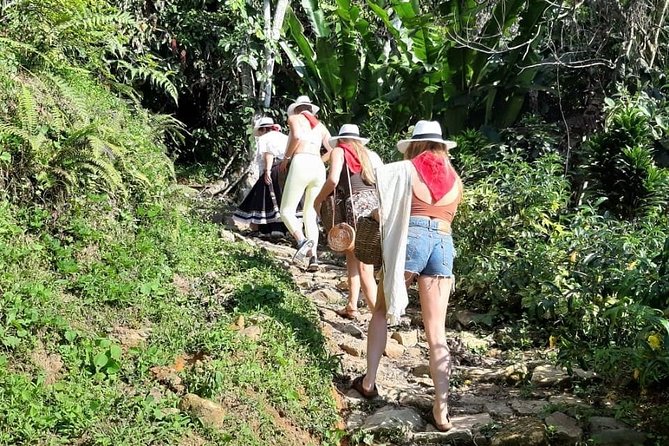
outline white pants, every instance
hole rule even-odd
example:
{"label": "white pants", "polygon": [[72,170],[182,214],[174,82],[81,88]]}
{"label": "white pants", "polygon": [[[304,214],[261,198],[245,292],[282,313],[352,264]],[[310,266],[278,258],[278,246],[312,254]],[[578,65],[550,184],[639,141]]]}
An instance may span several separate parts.
{"label": "white pants", "polygon": [[326,179],[326,172],[324,164],[319,155],[308,153],[299,153],[293,156],[285,184],[280,209],[281,219],[292,234],[302,231],[302,224],[296,216],[296,209],[304,193],[303,210],[304,232],[307,239],[313,240],[315,244],[313,252],[315,256],[319,235],[317,220],[317,215],[314,208],[314,202]]}

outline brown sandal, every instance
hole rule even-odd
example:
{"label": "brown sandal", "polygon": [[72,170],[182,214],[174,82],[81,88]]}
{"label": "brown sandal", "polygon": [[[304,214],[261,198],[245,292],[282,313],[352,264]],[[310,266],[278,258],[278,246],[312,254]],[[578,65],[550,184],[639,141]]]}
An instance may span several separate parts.
{"label": "brown sandal", "polygon": [[363,386],[363,380],[365,375],[361,375],[354,379],[350,387],[355,390],[362,396],[367,399],[372,399],[378,396],[378,390],[376,384],[371,391],[366,391]]}
{"label": "brown sandal", "polygon": [[430,411],[431,417],[429,421],[435,426],[438,431],[444,432],[449,431],[453,426],[450,419],[450,414],[447,414],[447,419],[446,423],[439,423],[437,422],[433,411]]}
{"label": "brown sandal", "polygon": [[358,311],[354,310],[350,310],[346,307],[342,308],[344,309],[336,310],[335,312],[336,314],[345,319],[353,320],[357,319],[358,313]]}

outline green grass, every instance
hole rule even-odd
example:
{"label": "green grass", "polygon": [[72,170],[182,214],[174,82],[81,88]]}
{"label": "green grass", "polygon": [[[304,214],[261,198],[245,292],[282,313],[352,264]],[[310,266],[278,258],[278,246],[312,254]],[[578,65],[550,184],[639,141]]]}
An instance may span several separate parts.
{"label": "green grass", "polygon": [[[219,236],[220,228],[177,213],[177,204],[168,200],[120,212],[110,202],[99,196],[80,201],[58,217],[37,209],[21,210],[4,202],[0,204],[0,438],[0,444],[139,444],[333,444],[341,434],[333,429],[338,418],[330,387],[336,362],[326,354],[315,308],[297,290],[288,273],[262,251],[245,245],[226,243]],[[188,391],[220,403],[226,412],[223,430],[210,429],[177,408],[181,396]],[[119,326],[149,332],[146,341],[134,347],[124,346],[114,334]],[[151,369],[156,366],[172,368],[184,389],[175,389],[158,381]],[[63,366],[51,377],[35,357],[41,351],[44,357],[59,357]],[[244,335],[234,326],[239,317],[263,330],[256,341]],[[179,363],[179,357],[200,359]]]}

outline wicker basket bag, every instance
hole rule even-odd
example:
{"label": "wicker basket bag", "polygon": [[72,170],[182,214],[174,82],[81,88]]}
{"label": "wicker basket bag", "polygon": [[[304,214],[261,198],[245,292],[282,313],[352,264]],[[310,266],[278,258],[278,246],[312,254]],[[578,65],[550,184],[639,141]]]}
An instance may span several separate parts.
{"label": "wicker basket bag", "polygon": [[373,265],[378,268],[382,263],[382,253],[379,223],[371,217],[361,217],[357,220],[354,252],[357,259],[363,263]]}
{"label": "wicker basket bag", "polygon": [[353,248],[355,243],[356,235],[355,229],[346,223],[342,222],[334,225],[328,232],[327,237],[328,245],[334,252],[341,252],[349,250]]}

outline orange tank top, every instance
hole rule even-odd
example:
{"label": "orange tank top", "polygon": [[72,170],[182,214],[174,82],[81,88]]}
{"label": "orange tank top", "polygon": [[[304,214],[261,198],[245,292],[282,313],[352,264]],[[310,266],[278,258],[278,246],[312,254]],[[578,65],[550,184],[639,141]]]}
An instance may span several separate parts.
{"label": "orange tank top", "polygon": [[455,200],[448,204],[439,206],[425,202],[416,196],[414,191],[412,189],[412,199],[410,216],[419,216],[433,218],[449,222],[450,224],[452,222],[462,197],[462,189],[460,185],[460,192],[458,196]]}

